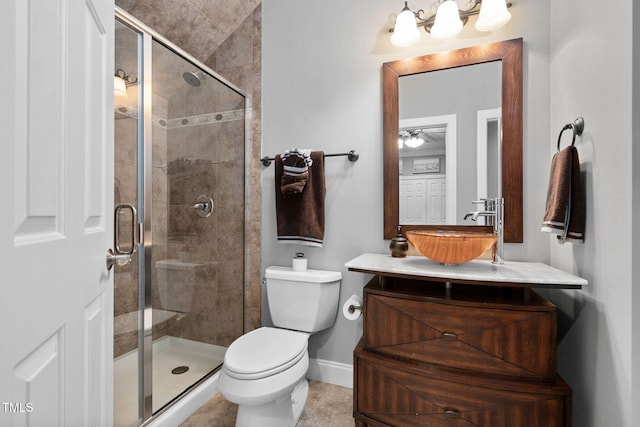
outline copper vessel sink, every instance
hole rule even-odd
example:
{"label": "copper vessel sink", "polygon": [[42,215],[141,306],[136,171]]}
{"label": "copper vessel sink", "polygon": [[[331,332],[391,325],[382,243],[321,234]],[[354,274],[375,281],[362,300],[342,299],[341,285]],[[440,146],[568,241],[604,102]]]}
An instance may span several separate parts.
{"label": "copper vessel sink", "polygon": [[492,233],[463,231],[427,230],[429,231],[407,231],[406,236],[409,241],[421,255],[442,264],[458,264],[470,261],[479,257],[493,246],[494,250],[497,239],[496,235]]}

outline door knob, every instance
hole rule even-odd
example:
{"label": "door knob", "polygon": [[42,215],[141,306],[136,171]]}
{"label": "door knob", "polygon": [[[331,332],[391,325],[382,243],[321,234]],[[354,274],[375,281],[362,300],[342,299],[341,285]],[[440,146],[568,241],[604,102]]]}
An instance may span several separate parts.
{"label": "door knob", "polygon": [[114,264],[117,262],[119,266],[123,266],[131,262],[131,254],[114,254],[113,250],[109,249],[107,253],[106,260],[106,264],[107,270],[111,270]]}

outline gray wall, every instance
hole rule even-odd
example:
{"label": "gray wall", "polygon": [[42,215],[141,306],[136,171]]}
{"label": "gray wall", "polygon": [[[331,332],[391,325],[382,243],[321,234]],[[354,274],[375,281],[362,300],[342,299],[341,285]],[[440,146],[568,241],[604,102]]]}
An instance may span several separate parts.
{"label": "gray wall", "polygon": [[[524,244],[507,244],[505,252],[508,259],[548,261],[548,236],[538,232],[546,197],[547,175],[549,160],[548,140],[549,136],[549,1],[519,1],[510,25],[493,33],[481,34],[473,29],[473,20],[456,39],[442,42],[424,36],[417,45],[404,50],[390,44],[388,30],[402,5],[394,5],[386,0],[350,1],[303,1],[267,0],[263,3],[263,155],[271,156],[293,146],[321,149],[329,153],[356,149],[362,154],[359,162],[351,163],[345,158],[329,158],[326,162],[326,227],[324,248],[306,248],[276,243],[274,188],[274,167],[264,168],[262,176],[263,198],[262,258],[263,269],[270,265],[290,265],[293,254],[301,249],[308,255],[310,268],[343,271],[341,304],[353,293],[360,294],[369,277],[363,274],[347,272],[343,264],[364,252],[387,252],[389,242],[383,239],[381,66],[384,62],[500,40],[525,37],[525,92],[524,203],[525,214]],[[334,328],[311,338],[310,356],[342,363],[352,363],[352,350],[361,335],[361,320],[350,322],[339,316]],[[269,323],[268,313],[264,310],[263,321]]]}
{"label": "gray wall", "polygon": [[[582,245],[559,245],[551,239],[551,264],[561,269],[579,274],[589,280],[589,285],[585,290],[559,293],[550,296],[560,307],[559,331],[562,335],[558,351],[559,371],[573,388],[575,406],[574,426],[634,426],[640,423],[637,405],[640,401],[637,382],[632,396],[632,359],[638,364],[638,328],[632,329],[633,312],[638,312],[637,292],[633,292],[633,252],[638,250],[640,240],[630,238],[634,220],[632,207],[633,191],[638,189],[638,182],[632,179],[634,153],[637,172],[638,154],[633,150],[632,105],[632,0],[618,0],[607,3],[606,7],[587,8],[582,1],[551,2],[551,82],[549,152],[555,152],[557,136],[562,126],[580,116],[585,118],[586,125],[583,137],[577,143],[586,192],[587,210],[586,242]],[[632,344],[636,346],[636,353],[632,353]],[[568,137],[563,146],[571,142]]]}
{"label": "gray wall", "polygon": [[[633,260],[640,258],[631,237],[640,234],[632,225],[632,206],[638,208],[638,185],[633,185],[632,159],[638,164],[638,154],[632,144],[632,118],[638,118],[639,109],[632,110],[632,11],[632,0],[615,0],[612,7],[587,7],[580,1],[519,0],[513,4],[511,24],[490,34],[478,34],[473,28],[473,18],[456,39],[442,42],[423,37],[417,45],[403,49],[392,47],[387,30],[402,7],[383,0],[357,1],[265,0],[263,4],[263,154],[272,155],[292,146],[304,146],[337,153],[357,148],[362,157],[355,165],[342,158],[327,159],[327,224],[325,248],[307,250],[310,267],[343,271],[341,303],[352,293],[360,293],[369,276],[345,271],[344,263],[363,252],[387,252],[388,241],[382,239],[382,123],[380,67],[383,62],[517,37],[524,37],[524,244],[507,244],[506,259],[546,262],[585,277],[591,282],[586,290],[548,294],[559,306],[559,371],[574,390],[574,426],[637,426],[638,414],[633,414],[632,401],[640,401],[640,385],[631,383],[631,378],[639,379],[638,368],[632,369],[632,360],[640,350],[640,322],[632,307],[640,307],[640,295],[632,292]],[[586,118],[586,133],[578,143],[585,173],[587,200],[587,242],[583,245],[558,245],[550,236],[539,231],[545,203],[550,161],[560,127],[580,115]],[[353,347],[361,335],[361,320],[349,322],[340,317],[332,329],[311,338],[310,356],[351,364]],[[263,170],[263,265],[289,265],[292,254],[301,248],[277,244],[275,234],[273,167]]]}

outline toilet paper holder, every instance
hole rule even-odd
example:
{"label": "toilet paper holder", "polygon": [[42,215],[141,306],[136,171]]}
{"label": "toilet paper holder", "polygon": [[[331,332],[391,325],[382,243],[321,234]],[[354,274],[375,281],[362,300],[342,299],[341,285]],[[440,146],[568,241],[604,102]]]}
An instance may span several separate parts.
{"label": "toilet paper holder", "polygon": [[342,306],[342,313],[344,317],[348,320],[355,320],[362,316],[363,312],[363,302],[362,298],[354,294],[346,300]]}
{"label": "toilet paper holder", "polygon": [[349,304],[348,310],[349,314],[353,314],[356,311],[363,311],[363,307],[359,305],[351,304],[350,306]]}

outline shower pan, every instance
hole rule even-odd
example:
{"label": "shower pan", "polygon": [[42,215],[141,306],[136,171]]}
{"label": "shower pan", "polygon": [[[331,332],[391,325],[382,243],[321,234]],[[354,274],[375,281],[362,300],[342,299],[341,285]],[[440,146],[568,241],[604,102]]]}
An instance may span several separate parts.
{"label": "shower pan", "polygon": [[244,248],[246,96],[211,70],[121,10],[116,9],[115,78],[123,78],[119,94],[115,95],[115,248],[114,280],[114,426],[125,427],[140,425],[181,398],[220,367],[227,346],[243,333],[244,281]]}

